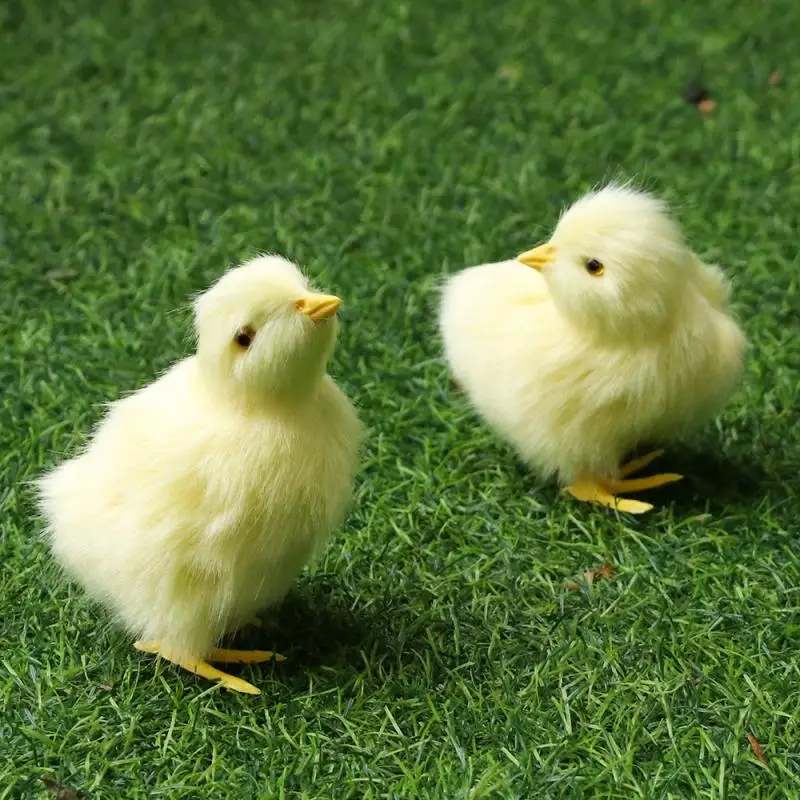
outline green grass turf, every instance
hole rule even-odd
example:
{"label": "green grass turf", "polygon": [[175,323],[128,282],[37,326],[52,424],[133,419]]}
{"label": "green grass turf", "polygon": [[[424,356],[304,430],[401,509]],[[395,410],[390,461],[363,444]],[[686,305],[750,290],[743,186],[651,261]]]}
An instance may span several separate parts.
{"label": "green grass turf", "polygon": [[[372,3],[361,1],[114,3],[8,1],[0,9],[0,331],[0,548],[0,799],[45,797],[41,774],[63,781],[86,798],[267,798],[800,797],[800,550],[798,546],[798,215],[800,199],[799,8],[789,0],[768,4],[633,1]],[[356,401],[370,430],[352,514],[320,563],[307,572],[265,631],[246,633],[244,644],[278,648],[289,660],[241,672],[264,690],[260,698],[232,695],[142,655],[54,569],[39,539],[25,482],[79,443],[107,400],[133,390],[188,351],[186,297],[259,248],[287,253],[347,300],[344,331],[332,370]],[[442,276],[471,263],[504,259],[535,243],[578,192],[615,175],[635,176],[673,201],[697,252],[724,265],[735,280],[737,309],[752,341],[745,382],[720,419],[660,463],[689,477],[658,496],[659,510],[644,518],[622,518],[567,501],[528,474],[453,392],[435,334],[436,290]],[[685,83],[697,75],[709,83],[719,106],[707,117],[681,99]],[[572,591],[563,582],[609,561],[617,577]],[[755,758],[746,734],[762,742],[768,766]]]}

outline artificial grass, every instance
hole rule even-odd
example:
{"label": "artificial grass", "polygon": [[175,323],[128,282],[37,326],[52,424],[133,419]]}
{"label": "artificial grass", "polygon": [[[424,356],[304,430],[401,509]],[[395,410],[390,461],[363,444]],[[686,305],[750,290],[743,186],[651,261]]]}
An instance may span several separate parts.
{"label": "artificial grass", "polygon": [[[353,0],[102,4],[71,0],[36,5],[12,0],[0,7],[0,268],[1,272],[0,431],[0,798],[45,797],[44,774],[89,798],[261,798],[800,797],[798,466],[798,270],[796,222],[800,206],[797,5],[784,0],[759,8],[731,2],[459,2],[375,4]],[[332,371],[358,404],[369,431],[353,509],[345,527],[263,631],[248,631],[242,642],[281,650],[287,662],[241,671],[264,691],[258,698],[233,695],[141,655],[53,567],[38,535],[27,481],[79,444],[107,401],[140,386],[189,349],[186,297],[256,250],[277,250],[301,262],[319,283],[346,298],[343,332]],[[635,177],[673,201],[699,255],[723,264],[736,283],[737,311],[752,341],[745,381],[717,423],[666,456],[658,467],[687,473],[687,480],[655,496],[660,510],[644,518],[622,518],[568,501],[527,473],[453,392],[435,333],[436,292],[442,276],[468,264],[504,259],[535,243],[577,193],[616,174]],[[706,80],[719,105],[705,116],[680,97],[687,81]],[[564,582],[608,561],[616,576],[571,590]],[[761,742],[767,765],[757,760],[747,734]]]}

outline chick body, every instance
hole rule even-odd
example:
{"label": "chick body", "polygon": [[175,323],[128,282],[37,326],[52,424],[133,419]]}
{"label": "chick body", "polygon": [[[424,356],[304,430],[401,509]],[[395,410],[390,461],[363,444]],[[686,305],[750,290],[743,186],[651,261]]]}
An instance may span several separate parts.
{"label": "chick body", "polygon": [[[740,378],[744,336],[726,309],[729,285],[718,267],[704,264],[690,252],[669,251],[684,261],[673,296],[634,296],[614,309],[624,291],[615,291],[609,311],[624,317],[628,310],[638,315],[631,326],[603,316],[594,321],[592,303],[605,303],[603,296],[584,298],[579,316],[564,308],[570,301],[569,292],[553,286],[546,273],[514,260],[471,267],[449,279],[444,289],[439,318],[445,353],[453,374],[483,417],[543,477],[556,476],[565,487],[587,478],[600,482],[620,480],[622,458],[641,442],[669,441],[701,425],[719,410]],[[651,507],[631,500],[627,510],[642,511]],[[606,201],[615,199],[615,190],[606,190]],[[609,272],[615,267],[613,256],[609,257]],[[552,270],[570,268],[553,263]],[[589,243],[587,255],[597,248]],[[632,257],[632,247],[622,257]],[[650,244],[657,252],[658,240]],[[570,246],[560,242],[562,252]]]}
{"label": "chick body", "polygon": [[[40,480],[41,508],[49,524],[53,552],[59,561],[138,638],[159,642],[159,652],[179,664],[207,657],[220,637],[283,598],[307,561],[343,520],[351,496],[361,430],[355,409],[323,368],[328,355],[324,346],[311,369],[302,371],[301,389],[271,395],[267,379],[263,390],[211,369],[196,355],[179,362],[152,384],[113,404],[85,451]],[[257,288],[266,286],[266,296],[242,296],[243,320],[251,326],[255,309],[274,299],[269,290],[273,271],[288,276],[288,300],[314,297],[292,265],[272,257],[243,266]],[[281,323],[295,327],[297,349],[320,335],[332,344],[335,319],[310,324],[286,314]],[[291,369],[284,356],[269,353],[270,341],[263,341],[261,352],[237,353],[237,359],[253,358],[256,367],[241,376],[249,380],[260,374],[259,359],[278,369]],[[238,326],[232,316],[219,341],[234,338]],[[286,298],[278,292],[282,311]],[[206,302],[215,301],[211,289]]]}

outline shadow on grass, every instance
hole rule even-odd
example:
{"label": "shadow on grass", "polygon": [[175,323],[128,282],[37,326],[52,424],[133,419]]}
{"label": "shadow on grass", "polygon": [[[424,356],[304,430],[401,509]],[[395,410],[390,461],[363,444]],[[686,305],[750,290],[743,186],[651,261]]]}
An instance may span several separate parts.
{"label": "shadow on grass", "polygon": [[322,667],[350,670],[361,670],[365,657],[385,655],[404,658],[397,639],[390,636],[391,614],[388,609],[373,606],[363,607],[348,605],[344,597],[336,597],[331,586],[321,582],[312,588],[308,585],[293,589],[281,604],[260,614],[263,623],[261,628],[250,627],[236,634],[233,640],[237,646],[273,650],[285,656],[287,660],[280,666],[283,672],[298,673]]}
{"label": "shadow on grass", "polygon": [[[732,509],[756,509],[766,500],[769,506],[776,508],[786,504],[800,493],[800,474],[794,463],[783,462],[769,470],[756,460],[725,456],[720,453],[694,449],[687,445],[676,443],[669,445],[659,445],[665,449],[664,454],[641,472],[631,477],[642,477],[664,472],[675,472],[684,476],[683,480],[650,491],[622,493],[624,496],[652,503],[656,510],[672,506],[677,517],[708,512],[716,516]],[[509,487],[514,491],[536,493],[543,502],[573,502],[561,496],[555,481],[541,482],[528,466],[519,459],[511,458],[505,466]],[[658,446],[639,447],[629,458],[645,454]],[[649,514],[637,519],[646,520]]]}
{"label": "shadow on grass", "polygon": [[666,486],[660,489],[631,495],[652,503],[658,508],[673,504],[676,514],[681,515],[709,511],[715,515],[736,508],[757,508],[766,498],[773,507],[779,505],[797,491],[797,477],[795,473],[783,475],[769,472],[757,461],[723,456],[719,453],[695,450],[685,445],[676,444],[670,446],[666,451],[644,474],[652,474],[656,472],[676,472],[684,476],[684,480]]}

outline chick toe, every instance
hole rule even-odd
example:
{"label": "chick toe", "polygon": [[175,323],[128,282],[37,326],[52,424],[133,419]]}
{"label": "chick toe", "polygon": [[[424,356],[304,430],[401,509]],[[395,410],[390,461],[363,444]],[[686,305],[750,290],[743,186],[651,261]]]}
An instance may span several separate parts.
{"label": "chick toe", "polygon": [[261,663],[272,660],[279,661],[286,660],[283,656],[272,651],[252,650],[238,650],[219,648],[213,649],[208,657],[208,661],[222,663],[238,663],[242,664],[257,663]]}
{"label": "chick toe", "polygon": [[219,681],[222,686],[228,690],[251,695],[260,695],[261,693],[258,688],[244,680],[217,670],[214,670],[221,676]]}
{"label": "chick toe", "polygon": [[205,661],[199,660],[188,662],[178,662],[180,666],[202,677],[212,680],[216,680],[225,688],[229,690],[252,695],[257,695],[261,694],[260,690],[256,687],[248,682],[217,669]]}
{"label": "chick toe", "polygon": [[641,514],[649,512],[653,509],[653,505],[645,502],[624,498],[620,498],[612,496],[613,504],[608,506],[621,512],[633,514]]}
{"label": "chick toe", "polygon": [[667,484],[681,480],[683,476],[676,473],[665,473],[636,479],[615,479],[602,481],[601,485],[611,493],[616,494],[624,491],[631,492],[635,492],[644,491],[660,487]]}
{"label": "chick toe", "polygon": [[625,498],[619,498],[605,488],[605,484],[589,480],[578,480],[565,490],[576,499],[583,502],[595,503],[608,508],[628,513],[637,514],[645,513],[653,509],[652,504]]}
{"label": "chick toe", "polygon": [[621,477],[624,478],[639,471],[649,465],[650,463],[664,454],[664,449],[657,449],[640,457],[630,460],[621,466],[619,472]]}

